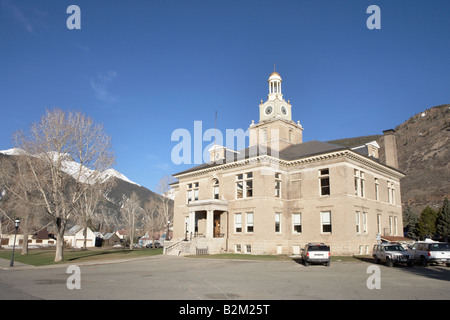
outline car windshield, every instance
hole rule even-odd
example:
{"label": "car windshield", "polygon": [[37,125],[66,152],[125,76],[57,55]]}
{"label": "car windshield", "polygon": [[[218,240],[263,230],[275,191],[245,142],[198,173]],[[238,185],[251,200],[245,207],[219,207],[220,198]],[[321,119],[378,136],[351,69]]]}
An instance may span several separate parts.
{"label": "car windshield", "polygon": [[385,249],[387,251],[404,251],[403,247],[400,245],[389,245],[391,246],[386,246]]}
{"label": "car windshield", "polygon": [[430,245],[430,251],[450,251],[450,244],[448,243],[435,243]]}
{"label": "car windshield", "polygon": [[311,246],[309,247],[309,251],[329,251],[329,247],[327,246],[322,245],[319,245],[315,246]]}

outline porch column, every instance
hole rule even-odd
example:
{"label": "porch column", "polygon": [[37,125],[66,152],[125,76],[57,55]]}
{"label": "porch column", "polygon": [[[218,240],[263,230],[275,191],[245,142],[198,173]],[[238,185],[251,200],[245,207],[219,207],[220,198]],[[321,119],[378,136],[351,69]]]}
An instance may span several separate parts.
{"label": "porch column", "polygon": [[190,213],[189,211],[189,233],[188,238],[192,236],[194,234],[195,230],[195,211],[191,211]]}
{"label": "porch column", "polygon": [[206,238],[213,238],[213,226],[214,222],[213,221],[214,219],[213,210],[207,210],[206,225]]}

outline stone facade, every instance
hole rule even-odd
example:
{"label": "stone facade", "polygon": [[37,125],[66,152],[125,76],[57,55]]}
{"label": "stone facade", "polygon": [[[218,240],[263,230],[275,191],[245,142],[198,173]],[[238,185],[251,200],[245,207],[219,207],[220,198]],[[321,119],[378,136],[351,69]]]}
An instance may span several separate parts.
{"label": "stone facade", "polygon": [[[329,244],[333,255],[368,254],[377,240],[377,236],[403,236],[402,211],[400,193],[400,180],[404,175],[394,167],[383,164],[375,157],[362,154],[352,149],[317,141],[302,142],[302,127],[291,120],[291,104],[285,114],[277,115],[277,110],[286,104],[281,94],[281,77],[272,74],[269,80],[269,94],[267,102],[260,105],[260,116],[264,114],[259,123],[250,125],[250,148],[234,153],[232,158],[214,159],[207,163],[174,175],[178,181],[172,185],[175,191],[174,204],[173,247],[167,246],[167,253],[195,253],[194,248],[208,248],[208,254],[221,252],[259,254],[298,254],[309,241]],[[265,133],[263,139],[260,133],[262,129],[275,132],[273,136]],[[390,139],[395,143],[392,130],[388,130]],[[377,149],[370,153],[377,156]],[[272,110],[264,111],[270,105]]]}

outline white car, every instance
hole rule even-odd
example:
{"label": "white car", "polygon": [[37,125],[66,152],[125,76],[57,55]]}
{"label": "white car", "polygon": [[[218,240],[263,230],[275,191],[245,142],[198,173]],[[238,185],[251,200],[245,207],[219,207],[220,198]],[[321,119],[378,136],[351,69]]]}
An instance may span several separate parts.
{"label": "white car", "polygon": [[405,263],[409,266],[413,266],[414,262],[413,255],[405,250],[400,244],[382,243],[384,244],[378,244],[374,245],[372,257],[373,255],[374,261],[377,265],[381,261],[386,263],[386,266],[391,267],[395,264],[400,263]]}
{"label": "white car", "polygon": [[430,240],[425,241],[417,242],[412,245],[408,250],[413,256],[415,260],[420,262],[423,266],[428,267],[432,263],[443,264],[445,263],[447,267],[450,267],[450,243],[438,242]]}
{"label": "white car", "polygon": [[320,243],[316,244],[308,243],[302,251],[302,258],[305,265],[306,266],[310,265],[312,263],[318,263],[323,264],[326,266],[330,266],[330,247],[324,244],[325,243]]}

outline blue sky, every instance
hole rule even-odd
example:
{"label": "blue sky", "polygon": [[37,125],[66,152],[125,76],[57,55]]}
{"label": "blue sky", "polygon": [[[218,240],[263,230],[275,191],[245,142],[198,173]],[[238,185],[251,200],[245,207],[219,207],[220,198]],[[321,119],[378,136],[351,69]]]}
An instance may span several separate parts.
{"label": "blue sky", "polygon": [[[30,124],[39,120],[47,108],[80,110],[103,124],[112,141],[116,157],[115,168],[132,180],[152,190],[162,176],[185,170],[193,165],[174,165],[171,160],[171,150],[178,142],[171,141],[171,133],[180,127],[193,132],[194,121],[202,121],[203,130],[213,128],[216,110],[218,114],[217,128],[223,132],[227,129],[247,129],[252,120],[258,121],[260,99],[266,100],[268,91],[267,80],[276,62],[276,70],[282,75],[284,98],[292,103],[293,120],[299,120],[304,128],[304,141],[317,140],[322,141],[381,133],[386,129],[393,128],[415,114],[431,107],[450,102],[450,1],[363,0],[271,1],[258,0],[194,1],[111,0],[31,1],[0,0],[0,150],[12,148],[11,137],[17,129],[27,129]],[[67,7],[74,4],[81,8],[81,30],[70,30],[66,27]],[[369,30],[366,25],[368,5],[377,4],[381,10],[381,30]]]}

